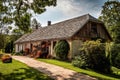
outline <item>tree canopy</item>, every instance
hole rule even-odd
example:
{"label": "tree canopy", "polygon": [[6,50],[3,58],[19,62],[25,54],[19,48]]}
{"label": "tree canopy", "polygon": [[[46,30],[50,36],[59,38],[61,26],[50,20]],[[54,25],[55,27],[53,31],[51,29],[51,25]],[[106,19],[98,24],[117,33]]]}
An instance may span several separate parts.
{"label": "tree canopy", "polygon": [[105,23],[106,26],[113,38],[115,38],[116,35],[119,35],[115,33],[120,32],[119,28],[120,30],[120,27],[118,27],[120,22],[120,2],[118,0],[110,1],[108,0],[108,1],[104,3],[103,8],[101,14],[102,15],[98,18],[101,20]]}
{"label": "tree canopy", "polygon": [[117,0],[110,0],[112,1],[108,0],[110,1],[105,2],[103,8],[102,13],[101,11],[101,16],[99,17],[105,24],[111,35],[113,39],[113,43],[110,47],[110,54],[109,55],[111,62],[112,65],[118,68],[120,68],[120,64],[119,66],[120,60],[120,2]]}
{"label": "tree canopy", "polygon": [[[6,44],[12,42],[13,42],[17,39],[22,35],[31,31],[31,19],[33,16],[33,14],[37,14],[38,15],[46,11],[46,7],[52,6],[56,6],[56,0],[0,0],[0,49],[1,49],[5,48]],[[12,29],[12,30],[11,34],[13,35],[8,35],[9,31],[10,30]],[[14,28],[13,28],[10,26],[15,25]],[[10,38],[12,39],[8,39],[8,37]]]}
{"label": "tree canopy", "polygon": [[0,23],[4,24],[3,23],[5,24],[3,25],[8,24],[14,23],[19,29],[21,29],[25,33],[29,32],[30,24],[32,15],[35,14],[40,14],[46,11],[46,7],[49,6],[56,6],[56,0],[1,0],[0,3]]}

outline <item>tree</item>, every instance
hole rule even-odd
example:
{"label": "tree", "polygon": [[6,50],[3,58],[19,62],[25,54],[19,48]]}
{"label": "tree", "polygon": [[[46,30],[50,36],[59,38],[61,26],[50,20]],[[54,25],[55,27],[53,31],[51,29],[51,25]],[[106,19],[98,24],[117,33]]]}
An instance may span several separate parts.
{"label": "tree", "polygon": [[5,53],[12,53],[13,49],[13,41],[9,42],[8,42],[5,47]]}
{"label": "tree", "polygon": [[22,16],[15,16],[14,20],[15,18],[15,25],[19,27],[19,29],[23,31],[25,33],[29,32],[30,30],[30,24],[31,20],[30,22],[31,16],[29,13],[26,13]]}
{"label": "tree", "polygon": [[23,35],[23,31],[22,31],[19,29],[15,28],[14,30],[13,28],[12,35],[20,36]]}
{"label": "tree", "polygon": [[[5,32],[6,32],[7,27],[8,29],[7,25],[11,24],[12,22],[12,21],[9,8],[6,2],[5,1],[7,0],[0,0],[0,33]],[[9,16],[8,17],[8,15],[9,15]]]}
{"label": "tree", "polygon": [[37,22],[38,21],[34,18],[31,23],[31,26],[33,30],[35,29],[39,29],[37,28],[41,27],[41,24]]}
{"label": "tree", "polygon": [[116,27],[113,27],[114,39],[114,43],[116,44],[120,44],[120,21],[118,21],[118,23],[114,26]]}
{"label": "tree", "polygon": [[0,49],[3,49],[5,44],[4,41],[5,43],[5,36],[2,34],[0,34]]}
{"label": "tree", "polygon": [[116,36],[114,34],[114,30],[116,27],[116,26],[120,20],[120,2],[117,0],[112,1],[114,0],[109,1],[111,0],[108,0],[108,1],[104,3],[103,9],[101,13],[101,16],[98,18],[104,22],[107,28],[113,37]]}
{"label": "tree", "polygon": [[120,2],[117,0],[113,1],[108,1],[104,3],[106,4],[104,4],[102,12],[100,18],[104,23],[105,21],[105,24],[107,28],[111,34],[113,39],[113,43],[110,50],[110,59],[113,66],[120,68],[119,61],[120,63]]}
{"label": "tree", "polygon": [[[30,25],[32,14],[40,14],[44,12],[45,10],[46,12],[46,6],[55,6],[56,4],[56,0],[1,0],[0,3],[0,4],[2,8],[0,8],[0,11],[4,12],[1,14],[3,14],[2,17],[4,18],[0,19],[3,21],[3,19],[5,23],[8,22],[6,23],[10,22],[8,23],[14,22],[17,27],[18,25],[19,30],[20,29],[25,33],[29,32]],[[6,10],[1,10],[4,9]]]}

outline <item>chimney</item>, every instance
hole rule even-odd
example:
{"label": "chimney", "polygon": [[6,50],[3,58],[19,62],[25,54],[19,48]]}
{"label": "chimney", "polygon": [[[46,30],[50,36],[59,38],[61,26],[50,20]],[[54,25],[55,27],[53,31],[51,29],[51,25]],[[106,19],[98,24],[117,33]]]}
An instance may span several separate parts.
{"label": "chimney", "polygon": [[52,25],[51,24],[51,21],[48,21],[48,26]]}

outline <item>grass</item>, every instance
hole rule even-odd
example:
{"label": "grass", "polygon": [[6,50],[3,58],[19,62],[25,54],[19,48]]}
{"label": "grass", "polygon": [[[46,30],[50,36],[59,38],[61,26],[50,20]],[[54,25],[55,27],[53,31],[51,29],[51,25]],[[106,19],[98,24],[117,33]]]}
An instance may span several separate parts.
{"label": "grass", "polygon": [[[96,72],[91,70],[87,70],[75,67],[70,63],[57,60],[53,59],[37,59],[40,61],[52,64],[63,67],[68,69],[73,70],[77,72],[89,75],[97,78],[101,80],[120,80],[120,73],[119,75],[120,71],[119,69],[119,73],[117,68],[113,67],[112,69],[113,69],[115,74],[105,74]],[[117,71],[118,74],[116,74]],[[114,70],[116,69],[116,71]]]}
{"label": "grass", "polygon": [[15,60],[14,59],[12,63],[2,63],[0,59],[0,80],[53,80],[45,74],[42,73],[34,69],[27,66],[27,65]]}

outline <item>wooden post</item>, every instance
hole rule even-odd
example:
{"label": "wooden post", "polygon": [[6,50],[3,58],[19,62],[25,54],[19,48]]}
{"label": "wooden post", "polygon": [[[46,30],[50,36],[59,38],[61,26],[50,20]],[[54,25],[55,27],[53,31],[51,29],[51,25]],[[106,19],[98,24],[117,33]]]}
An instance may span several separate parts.
{"label": "wooden post", "polygon": [[68,57],[71,61],[72,57],[72,54],[73,56],[72,51],[72,40],[67,40],[69,44],[70,48],[69,55],[68,53]]}
{"label": "wooden post", "polygon": [[53,41],[51,41],[51,43],[50,50],[51,48],[50,52],[51,50],[50,54],[53,56],[54,56],[53,53]]}
{"label": "wooden post", "polygon": [[18,44],[15,44],[15,52],[18,52]]}

